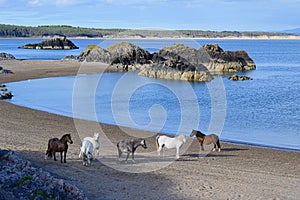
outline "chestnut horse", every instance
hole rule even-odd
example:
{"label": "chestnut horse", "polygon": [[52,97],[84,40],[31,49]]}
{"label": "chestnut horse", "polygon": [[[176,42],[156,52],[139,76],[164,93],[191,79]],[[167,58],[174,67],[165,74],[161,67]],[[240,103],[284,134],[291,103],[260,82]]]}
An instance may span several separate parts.
{"label": "chestnut horse", "polygon": [[71,145],[73,142],[70,134],[64,134],[61,139],[55,138],[50,139],[48,142],[48,150],[47,148],[45,159],[48,157],[50,158],[54,157],[54,161],[57,161],[55,153],[60,151],[61,163],[63,163],[63,152],[64,154],[64,163],[66,163],[66,155],[68,148],[68,141]]}
{"label": "chestnut horse", "polygon": [[197,139],[201,146],[201,150],[204,151],[203,144],[208,145],[212,143],[214,144],[214,148],[211,150],[214,151],[216,150],[216,146],[218,146],[218,150],[220,153],[221,149],[219,138],[218,136],[214,134],[206,135],[203,133],[199,131],[195,130],[193,130],[190,135],[190,137],[196,136]]}

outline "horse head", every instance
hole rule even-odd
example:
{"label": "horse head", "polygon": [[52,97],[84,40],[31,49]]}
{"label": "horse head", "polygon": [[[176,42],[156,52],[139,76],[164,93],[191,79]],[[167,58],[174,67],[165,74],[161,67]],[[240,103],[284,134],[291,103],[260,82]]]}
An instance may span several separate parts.
{"label": "horse head", "polygon": [[190,137],[192,137],[196,135],[197,134],[197,130],[192,130],[191,134],[190,132]]}
{"label": "horse head", "polygon": [[73,142],[71,138],[71,134],[66,134],[63,136],[62,137],[61,141],[70,142],[68,143],[73,144]]}
{"label": "horse head", "polygon": [[193,129],[190,135],[190,137],[192,137],[196,135],[196,137],[201,137],[202,138],[206,136],[205,134],[200,131],[194,130]]}
{"label": "horse head", "polygon": [[143,139],[141,141],[141,146],[145,149],[147,149],[146,141]]}

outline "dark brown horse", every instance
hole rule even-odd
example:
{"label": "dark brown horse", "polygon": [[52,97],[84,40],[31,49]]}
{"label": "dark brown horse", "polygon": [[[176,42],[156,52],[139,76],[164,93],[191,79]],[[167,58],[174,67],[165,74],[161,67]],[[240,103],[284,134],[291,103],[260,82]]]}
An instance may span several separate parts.
{"label": "dark brown horse", "polygon": [[221,149],[219,138],[218,136],[214,134],[206,135],[203,133],[199,131],[195,130],[193,130],[190,135],[190,137],[196,136],[197,139],[201,146],[201,150],[204,151],[203,144],[208,145],[212,143],[214,144],[214,148],[211,150],[214,151],[216,150],[216,146],[218,146],[218,150],[220,153]]}
{"label": "dark brown horse", "polygon": [[68,141],[71,145],[73,142],[70,134],[64,134],[61,139],[55,138],[50,139],[48,142],[48,149],[47,149],[45,158],[50,157],[48,158],[52,158],[53,155],[55,161],[57,161],[55,153],[60,151],[61,163],[63,163],[63,152],[64,154],[64,163],[66,163],[66,155],[68,148]]}

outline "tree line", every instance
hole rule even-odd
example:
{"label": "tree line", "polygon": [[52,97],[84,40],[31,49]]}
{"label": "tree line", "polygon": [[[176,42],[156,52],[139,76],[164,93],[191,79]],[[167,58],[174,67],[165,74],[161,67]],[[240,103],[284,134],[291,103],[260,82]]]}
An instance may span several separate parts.
{"label": "tree line", "polygon": [[175,31],[167,30],[145,30],[113,29],[89,28],[76,27],[65,25],[46,25],[34,27],[30,26],[22,26],[14,25],[0,24],[0,37],[41,37],[63,36],[72,37],[86,37],[91,38],[95,37],[112,38],[124,38],[128,37],[145,38],[149,37],[156,38],[170,37],[171,38],[214,38],[237,37],[244,37],[275,36],[289,36],[294,35],[290,33],[268,32],[255,32],[247,31],[249,32],[229,31],[213,31],[191,30],[179,30]]}

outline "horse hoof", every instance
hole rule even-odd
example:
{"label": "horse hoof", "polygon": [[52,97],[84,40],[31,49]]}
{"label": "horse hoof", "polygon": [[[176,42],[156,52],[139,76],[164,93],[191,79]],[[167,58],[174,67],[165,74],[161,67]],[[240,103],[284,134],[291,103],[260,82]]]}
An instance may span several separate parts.
{"label": "horse hoof", "polygon": [[212,148],[212,152],[216,151],[215,147],[213,150]]}
{"label": "horse hoof", "polygon": [[218,152],[221,152],[221,149],[218,149]]}

